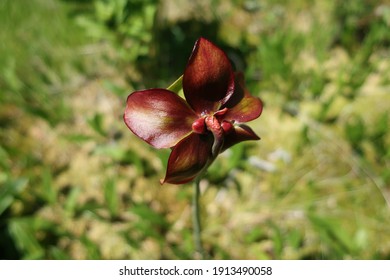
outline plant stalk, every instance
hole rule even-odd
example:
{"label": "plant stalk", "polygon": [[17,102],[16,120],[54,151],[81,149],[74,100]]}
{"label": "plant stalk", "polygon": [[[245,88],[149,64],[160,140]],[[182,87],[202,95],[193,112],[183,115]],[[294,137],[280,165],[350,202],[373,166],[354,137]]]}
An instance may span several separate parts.
{"label": "plant stalk", "polygon": [[199,203],[200,191],[200,180],[199,176],[194,180],[193,187],[192,207],[193,223],[193,235],[196,253],[199,254],[201,259],[203,259],[204,255],[201,237],[201,233],[200,212],[200,207]]}

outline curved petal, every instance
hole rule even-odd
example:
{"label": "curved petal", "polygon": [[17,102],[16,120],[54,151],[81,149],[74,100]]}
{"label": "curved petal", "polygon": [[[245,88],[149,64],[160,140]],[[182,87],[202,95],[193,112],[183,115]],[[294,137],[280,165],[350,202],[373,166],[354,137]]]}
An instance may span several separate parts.
{"label": "curved petal", "polygon": [[210,135],[202,135],[194,133],[191,134],[179,142],[173,149],[170,155],[168,162],[167,170],[165,178],[160,183],[183,184],[192,180],[201,173],[203,169],[211,159],[211,150],[213,142],[213,137]]}
{"label": "curved petal", "polygon": [[174,146],[178,141],[191,132],[193,121],[197,119],[197,116],[183,99],[179,97],[174,93],[165,89],[150,89],[135,92],[129,95],[127,99],[127,104],[124,115],[124,121],[130,130],[139,137],[151,145],[157,148],[166,148]]}
{"label": "curved petal", "polygon": [[224,52],[212,43],[204,38],[200,38],[196,42],[183,76],[183,88],[186,100],[195,111],[197,114],[214,112],[220,108],[230,97],[233,93],[234,89],[234,74],[229,60]]}
{"label": "curved petal", "polygon": [[226,113],[223,117],[223,119],[231,121],[234,120],[238,122],[247,122],[257,118],[261,115],[263,107],[262,101],[257,97],[252,96],[246,88],[244,80],[242,73],[235,73],[235,90],[231,98],[225,103],[224,107],[228,109]]}
{"label": "curved petal", "polygon": [[260,139],[249,126],[242,124],[234,126],[234,131],[233,131],[225,136],[225,140],[221,151],[222,152],[234,145],[243,141],[252,140],[260,140]]}

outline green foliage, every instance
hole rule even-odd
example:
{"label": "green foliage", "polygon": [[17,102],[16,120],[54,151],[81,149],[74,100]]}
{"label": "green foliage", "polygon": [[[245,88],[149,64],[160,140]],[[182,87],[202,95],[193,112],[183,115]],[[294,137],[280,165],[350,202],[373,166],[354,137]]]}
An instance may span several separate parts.
{"label": "green foliage", "polygon": [[69,74],[69,60],[76,61],[78,55],[66,48],[67,44],[80,45],[85,41],[75,23],[68,18],[65,11],[70,8],[54,0],[48,1],[36,0],[27,2],[23,5],[15,4],[14,1],[6,0],[0,4],[0,11],[2,34],[0,49],[1,54],[0,61],[0,85],[2,93],[0,97],[0,103],[11,102],[30,114],[44,119],[53,125],[68,117],[69,110],[62,101],[61,93],[66,90],[65,82]]}
{"label": "green foliage", "polygon": [[26,187],[27,181],[26,179],[20,179],[16,180],[5,180],[7,181],[1,183],[0,196],[0,215],[13,203],[15,199],[18,195]]}
{"label": "green foliage", "polygon": [[365,134],[365,129],[363,121],[359,116],[357,116],[348,122],[347,122],[345,126],[345,133],[346,137],[349,141],[354,150],[359,153],[362,153],[362,149],[361,144],[363,142]]}
{"label": "green foliage", "polygon": [[325,258],[331,258],[340,259],[346,256],[354,255],[356,249],[354,244],[353,239],[339,223],[335,220],[329,217],[325,217],[325,218],[311,214],[309,218],[313,226],[319,234],[320,240],[329,246],[329,253],[327,252],[325,253],[330,254]]}
{"label": "green foliage", "polygon": [[114,218],[118,216],[119,212],[119,207],[118,203],[119,203],[117,194],[115,181],[112,179],[108,179],[105,185],[104,191],[104,195],[106,204],[112,218],[113,217]]}
{"label": "green foliage", "polygon": [[78,17],[78,23],[87,29],[90,36],[98,40],[107,40],[114,45],[122,58],[127,61],[134,62],[139,59],[146,58],[150,51],[150,44],[152,40],[151,32],[152,32],[157,5],[157,0],[148,0],[144,1],[138,0],[115,0],[111,1],[105,0],[97,0],[93,2],[94,4],[93,13],[86,17]]}
{"label": "green foliage", "polygon": [[223,48],[237,69],[244,72],[249,91],[263,99],[264,114],[250,125],[262,138],[261,142],[240,144],[223,153],[211,166],[201,184],[203,240],[208,256],[215,259],[388,259],[390,255],[389,190],[390,183],[389,78],[390,7],[386,1],[236,1],[214,0],[211,6],[201,5],[202,1],[156,0],[2,1],[0,6],[0,193],[0,258],[7,259],[187,259],[194,257],[190,218],[191,187],[185,186],[161,186],[159,180],[164,174],[170,150],[155,150],[131,135],[122,120],[126,97],[131,91],[148,87],[168,87],[182,95],[180,78],[196,38],[203,35]]}

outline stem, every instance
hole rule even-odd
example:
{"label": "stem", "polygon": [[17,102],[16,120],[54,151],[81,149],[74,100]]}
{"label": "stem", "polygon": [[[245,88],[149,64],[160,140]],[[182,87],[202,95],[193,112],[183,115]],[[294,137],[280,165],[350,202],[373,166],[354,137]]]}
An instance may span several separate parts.
{"label": "stem", "polygon": [[195,180],[193,184],[193,189],[194,191],[192,201],[193,226],[193,236],[195,245],[196,253],[198,253],[203,260],[204,256],[201,238],[201,234],[200,213],[199,199],[200,193],[200,176],[198,176]]}

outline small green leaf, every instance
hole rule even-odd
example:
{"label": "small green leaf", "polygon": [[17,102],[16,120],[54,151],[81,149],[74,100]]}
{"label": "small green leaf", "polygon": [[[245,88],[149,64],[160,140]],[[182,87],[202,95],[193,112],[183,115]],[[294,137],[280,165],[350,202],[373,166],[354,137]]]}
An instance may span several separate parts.
{"label": "small green leaf", "polygon": [[43,171],[42,180],[42,190],[43,190],[42,194],[44,198],[49,204],[53,204],[56,202],[57,194],[52,182],[52,176],[51,172],[49,168],[47,168]]}
{"label": "small green leaf", "polygon": [[76,209],[77,203],[77,199],[80,193],[81,192],[79,188],[75,187],[73,187],[70,192],[65,202],[64,208],[67,213],[71,216],[73,216]]}
{"label": "small green leaf", "polygon": [[329,246],[330,246],[337,255],[337,257],[341,257],[346,254],[350,254],[354,252],[355,248],[355,244],[353,243],[353,239],[345,229],[336,221],[332,219],[326,217],[322,217],[314,214],[309,214],[308,216],[312,224],[322,238],[323,241]]}
{"label": "small green leaf", "polygon": [[101,259],[101,254],[99,248],[99,246],[91,240],[85,235],[82,235],[80,239],[81,243],[85,246],[85,248],[87,251],[87,259],[97,260]]}
{"label": "small green leaf", "polygon": [[96,113],[93,117],[87,120],[89,125],[99,134],[102,136],[106,136],[107,134],[103,127],[103,115],[99,113]]}
{"label": "small green leaf", "polygon": [[44,251],[37,240],[35,236],[36,229],[34,227],[34,218],[12,218],[9,223],[9,229],[10,233],[15,241],[17,247],[20,251],[24,252],[24,259],[41,259],[44,255]]}
{"label": "small green leaf", "polygon": [[156,225],[167,226],[168,224],[164,216],[159,213],[155,212],[155,211],[145,204],[135,204],[130,210],[130,211],[146,221],[148,221],[152,224]]}
{"label": "small green leaf", "polygon": [[273,223],[271,223],[271,228],[273,228],[274,232],[274,233],[272,236],[274,251],[275,254],[277,258],[280,258],[282,254],[284,247],[284,239],[280,227]]}
{"label": "small green leaf", "polygon": [[16,180],[10,180],[6,181],[2,187],[0,189],[0,215],[11,205],[14,200],[15,196],[21,192],[27,185],[28,180],[26,179],[18,179]]}
{"label": "small green leaf", "polygon": [[116,191],[116,187],[115,180],[113,179],[108,179],[105,184],[104,189],[104,193],[105,201],[111,216],[115,218],[118,214],[119,209],[118,206],[118,197]]}
{"label": "small green leaf", "polygon": [[257,242],[265,238],[265,235],[263,230],[259,227],[254,227],[245,237],[245,242],[249,244],[254,243],[252,242]]}
{"label": "small green leaf", "polygon": [[174,83],[170,85],[167,89],[173,92],[174,92],[180,96],[184,98],[184,94],[182,85],[183,75],[179,77]]}
{"label": "small green leaf", "polygon": [[365,125],[361,117],[359,116],[355,116],[355,117],[345,124],[345,134],[351,145],[357,153],[362,154],[363,152],[361,145],[361,144],[365,137],[366,136],[365,131]]}

